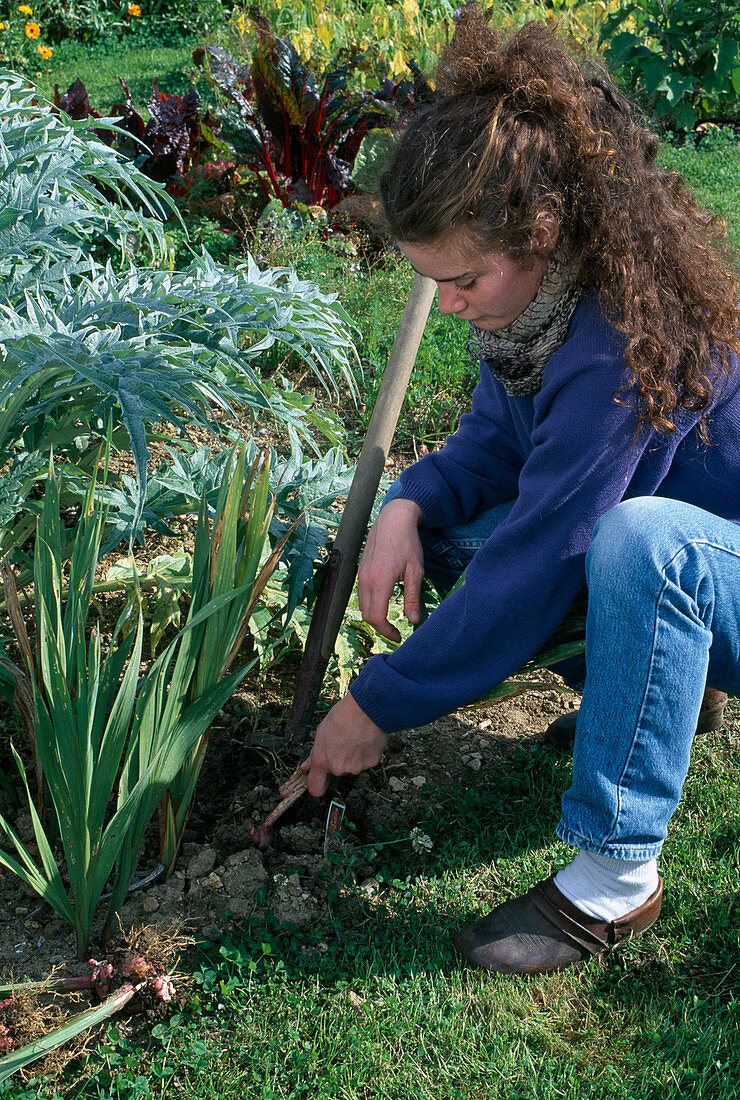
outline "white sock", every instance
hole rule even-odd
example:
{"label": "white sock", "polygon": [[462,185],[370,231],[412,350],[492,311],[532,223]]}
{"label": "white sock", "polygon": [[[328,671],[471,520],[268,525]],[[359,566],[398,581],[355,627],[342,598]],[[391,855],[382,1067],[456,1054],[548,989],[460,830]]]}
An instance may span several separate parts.
{"label": "white sock", "polygon": [[580,849],[572,862],[555,875],[555,884],[564,896],[585,913],[598,919],[610,921],[620,918],[643,904],[654,893],[658,886],[657,860],[638,861],[622,860]]}

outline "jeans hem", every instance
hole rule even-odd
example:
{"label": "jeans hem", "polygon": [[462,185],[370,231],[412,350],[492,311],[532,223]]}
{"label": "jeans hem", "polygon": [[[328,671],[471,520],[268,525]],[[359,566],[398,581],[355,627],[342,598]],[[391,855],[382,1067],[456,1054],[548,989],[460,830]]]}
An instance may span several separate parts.
{"label": "jeans hem", "polygon": [[659,856],[662,846],[662,842],[643,846],[621,844],[611,841],[605,842],[583,836],[568,827],[562,818],[556,829],[557,836],[566,843],[574,847],[617,859],[639,862],[655,859]]}

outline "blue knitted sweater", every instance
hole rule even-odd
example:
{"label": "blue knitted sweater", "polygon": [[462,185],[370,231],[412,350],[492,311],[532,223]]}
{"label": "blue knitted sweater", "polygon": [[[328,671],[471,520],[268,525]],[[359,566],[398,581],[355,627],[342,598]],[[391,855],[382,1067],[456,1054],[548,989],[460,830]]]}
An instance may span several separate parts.
{"label": "blue knitted sweater", "polygon": [[543,646],[560,624],[585,581],[584,559],[597,518],[626,497],[658,495],[685,501],[740,524],[740,363],[714,400],[709,419],[710,446],[699,441],[695,414],[679,412],[671,436],[644,429],[635,440],[636,415],[630,393],[614,394],[627,381],[622,338],[604,321],[594,296],[587,296],[576,310],[565,342],[546,364],[541,390],[528,397],[509,397],[483,361],[471,408],[441,451],[425,456],[403,473],[401,495],[419,504],[426,527],[459,525],[498,503],[515,499],[513,509],[471,561],[463,588],[442,602],[425,623],[392,654],[372,657],[351,687],[351,694],[365,713],[386,732],[427,723],[481,697],[521,667]]}

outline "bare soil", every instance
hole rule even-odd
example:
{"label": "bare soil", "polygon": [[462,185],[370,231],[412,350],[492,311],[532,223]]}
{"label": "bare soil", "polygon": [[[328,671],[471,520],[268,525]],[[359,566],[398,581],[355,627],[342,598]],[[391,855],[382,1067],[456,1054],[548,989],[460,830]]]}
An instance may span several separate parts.
{"label": "bare soil", "polygon": [[[209,747],[175,872],[166,883],[160,875],[130,893],[119,917],[124,928],[182,920],[188,932],[196,938],[216,938],[248,920],[261,919],[269,909],[277,920],[301,926],[320,924],[327,915],[327,858],[338,845],[349,856],[357,887],[370,894],[377,889],[373,866],[364,861],[359,850],[376,840],[379,829],[405,840],[434,807],[435,795],[450,787],[477,782],[486,772],[502,767],[513,746],[535,748],[552,719],[578,704],[573,694],[562,692],[562,680],[547,671],[536,673],[537,689],[505,701],[468,707],[434,723],[392,735],[380,766],[355,779],[340,780],[324,799],[315,800],[306,795],[281,820],[273,845],[262,854],[254,846],[250,833],[278,803],[280,788],[297,764],[297,757],[282,749],[282,736],[291,701],[291,681],[297,669],[287,664],[268,672],[255,691],[239,690],[213,724]],[[74,940],[66,923],[12,874],[0,867],[0,976],[42,978],[55,968],[59,975],[87,973],[86,965],[77,961]],[[0,784],[0,810],[34,855],[33,827],[27,807],[15,808]],[[134,553],[139,564],[175,548],[191,549],[192,533],[184,523],[178,539],[155,538]],[[153,822],[138,866],[141,874],[155,873],[158,865],[158,835]],[[335,836],[327,833],[327,815],[332,798],[346,806],[345,826]],[[120,598],[103,597],[103,621],[118,617]],[[412,458],[398,455],[387,462],[387,473],[392,480]],[[219,446],[208,433],[195,429],[199,442]],[[0,762],[9,777],[14,772],[8,753]],[[7,730],[16,720],[0,712],[0,722]],[[125,465],[124,453],[115,462]]]}
{"label": "bare soil", "polygon": [[[449,787],[478,781],[485,772],[502,767],[512,746],[535,748],[552,719],[577,705],[574,696],[562,693],[555,674],[536,674],[553,682],[552,690],[539,688],[505,701],[466,708],[434,723],[392,735],[381,765],[354,780],[340,780],[323,800],[304,796],[280,823],[273,846],[261,854],[251,841],[250,826],[259,824],[279,800],[279,788],[294,768],[297,758],[275,750],[287,712],[284,701],[243,694],[234,698],[215,723],[177,867],[169,882],[157,880],[130,893],[120,915],[123,927],[182,918],[195,938],[216,938],[249,919],[260,918],[269,908],[278,920],[301,926],[320,924],[327,915],[326,856],[338,845],[355,853],[351,863],[358,887],[369,892],[375,891],[374,868],[359,856],[360,849],[376,840],[379,830],[406,839],[434,807],[435,794]],[[0,974],[40,978],[56,967],[60,974],[85,973],[85,966],[77,961],[74,941],[64,921],[19,882],[15,876],[0,869]],[[14,814],[7,795],[0,789],[0,811],[10,817],[22,839],[33,849],[32,821],[26,809]],[[327,832],[327,814],[332,797],[346,806],[345,826],[335,835]],[[153,825],[139,867],[145,872],[157,866],[157,831]],[[270,747],[255,745],[264,734]]]}

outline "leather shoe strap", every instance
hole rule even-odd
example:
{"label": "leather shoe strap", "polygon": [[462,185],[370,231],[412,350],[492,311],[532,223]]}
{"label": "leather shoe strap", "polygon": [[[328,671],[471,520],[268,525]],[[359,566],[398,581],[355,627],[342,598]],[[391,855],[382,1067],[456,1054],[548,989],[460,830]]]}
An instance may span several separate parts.
{"label": "leather shoe strap", "polygon": [[554,875],[533,887],[528,896],[532,905],[577,945],[592,955],[597,955],[648,927],[653,923],[659,913],[662,899],[662,878],[654,894],[641,906],[615,921],[603,921],[585,914],[568,900],[555,885]]}

